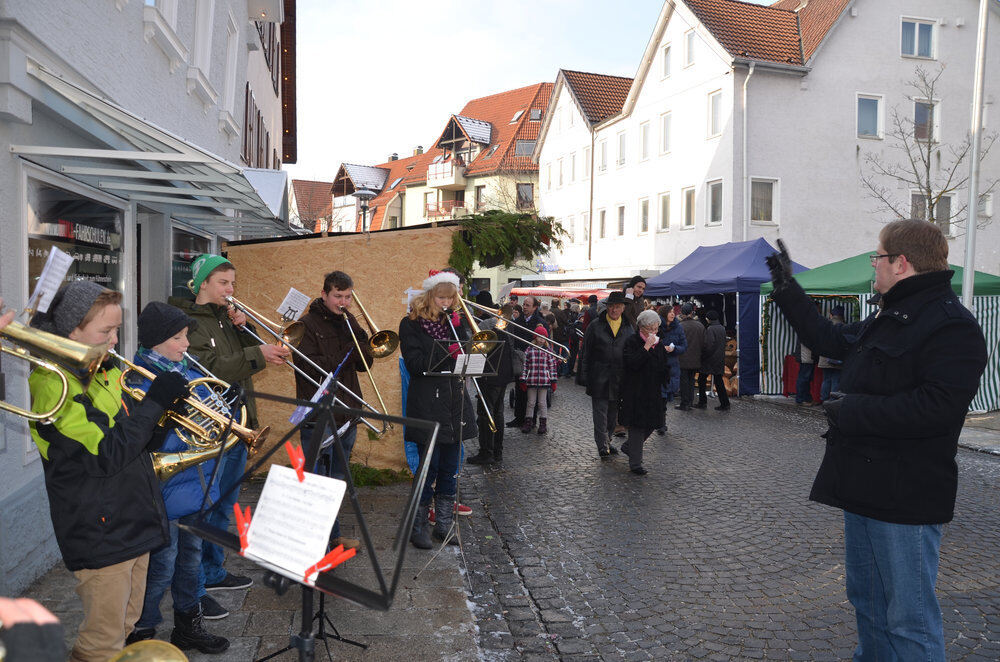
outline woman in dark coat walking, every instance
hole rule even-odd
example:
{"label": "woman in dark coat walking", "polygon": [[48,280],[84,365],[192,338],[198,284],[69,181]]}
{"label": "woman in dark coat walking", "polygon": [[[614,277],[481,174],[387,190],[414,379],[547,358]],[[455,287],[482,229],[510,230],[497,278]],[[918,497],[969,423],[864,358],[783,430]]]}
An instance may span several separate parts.
{"label": "woman in dark coat walking", "polygon": [[666,416],[667,405],[680,390],[680,358],[687,350],[688,344],[685,332],[676,316],[676,312],[673,306],[665,305],[660,307],[660,323],[659,334],[668,356],[668,364],[670,368],[661,388],[661,393],[663,397],[663,414],[657,431],[660,436],[665,435],[667,431]]}
{"label": "woman in dark coat walking", "polygon": [[621,383],[621,401],[618,414],[619,423],[629,429],[625,449],[629,459],[630,471],[643,476],[647,471],[643,466],[643,446],[646,439],[660,424],[664,405],[661,388],[670,370],[668,354],[657,333],[660,325],[659,315],[651,310],[640,313],[638,317],[638,332],[625,340],[623,350],[624,377]]}
{"label": "woman in dark coat walking", "polygon": [[[432,544],[428,530],[428,517],[432,496],[435,503],[434,537],[442,541],[452,526],[457,488],[456,474],[458,469],[461,441],[477,437],[476,410],[460,379],[424,375],[424,371],[446,372],[454,369],[455,359],[461,350],[450,325],[464,341],[468,336],[467,329],[460,325],[458,315],[444,313],[457,304],[459,280],[455,274],[448,272],[433,272],[423,283],[423,293],[414,298],[409,315],[401,320],[399,327],[400,351],[410,378],[407,392],[405,416],[439,423],[440,427],[421,496],[410,540],[417,548],[430,549]],[[404,438],[417,444],[423,457],[430,432],[424,428],[406,427],[404,431]]]}

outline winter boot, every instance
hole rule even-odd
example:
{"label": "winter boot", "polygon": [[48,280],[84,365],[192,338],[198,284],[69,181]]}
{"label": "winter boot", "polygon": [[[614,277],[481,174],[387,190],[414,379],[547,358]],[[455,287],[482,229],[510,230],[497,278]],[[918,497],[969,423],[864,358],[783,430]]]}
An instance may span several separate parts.
{"label": "winter boot", "polygon": [[419,504],[416,514],[412,531],[410,538],[410,542],[419,549],[432,549],[433,545],[430,536],[428,516],[429,517],[430,504]]}
{"label": "winter boot", "polygon": [[155,637],[156,632],[155,628],[136,628],[127,637],[125,643],[127,645],[140,641],[152,639]]}
{"label": "winter boot", "polygon": [[547,418],[539,418],[539,424],[537,432],[539,435],[543,435],[547,433]]}
{"label": "winter boot", "polygon": [[174,610],[174,628],[170,636],[170,642],[179,648],[185,650],[194,648],[203,653],[210,654],[216,654],[224,652],[229,648],[230,642],[226,638],[214,635],[204,629],[200,604],[191,610],[186,612]]}
{"label": "winter boot", "polygon": [[521,428],[521,433],[529,433],[533,429],[534,425],[534,419],[526,417],[524,423]]}
{"label": "winter boot", "polygon": [[[455,496],[451,496],[435,495],[435,501],[436,519],[433,530],[433,538],[439,541],[443,541],[451,529],[454,518],[454,514]],[[453,535],[448,542],[449,545],[458,545],[458,541],[457,536]]]}
{"label": "winter boot", "polygon": [[478,465],[489,464],[494,461],[493,454],[490,448],[481,443],[479,452],[475,455],[468,458],[467,462],[472,465]]}

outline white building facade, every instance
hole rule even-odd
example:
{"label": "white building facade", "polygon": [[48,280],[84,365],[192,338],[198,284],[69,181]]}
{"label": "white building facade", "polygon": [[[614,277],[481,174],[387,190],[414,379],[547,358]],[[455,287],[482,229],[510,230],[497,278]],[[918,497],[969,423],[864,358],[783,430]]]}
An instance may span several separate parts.
{"label": "white building facade", "polygon": [[[891,132],[892,109],[930,131],[943,156],[934,156],[936,176],[947,170],[948,146],[961,144],[969,131],[978,2],[971,0],[841,0],[781,1],[767,8],[726,0],[667,0],[620,113],[588,126],[582,107],[591,91],[575,92],[572,72],[560,72],[535,154],[540,166],[539,211],[558,220],[571,231],[563,250],[549,257],[553,269],[539,278],[555,282],[601,281],[661,273],[700,246],[754,239],[785,240],[796,261],[815,267],[875,248],[880,227],[897,216],[884,210],[861,183],[869,153],[888,161],[899,158]],[[1000,231],[993,222],[989,195],[980,209],[976,269],[1000,274]],[[933,101],[916,99],[908,86],[918,66],[934,72],[945,64]],[[964,215],[948,225],[952,263],[964,261]],[[992,150],[983,162],[981,189],[1000,178],[1000,150]],[[986,79],[986,130],[995,132],[996,120],[991,110],[999,90],[996,77]],[[912,187],[887,178],[884,185],[896,194],[908,216]],[[955,211],[965,205],[968,190],[960,189],[944,205]],[[998,71],[1000,52],[993,38],[986,71]],[[997,11],[991,12],[992,35],[1000,28]],[[957,172],[968,175],[968,161]]]}
{"label": "white building facade", "polygon": [[[77,0],[73,2],[0,2],[0,283],[0,294],[9,308],[23,307],[51,249],[58,248],[75,257],[68,278],[93,280],[124,293],[125,318],[119,351],[130,356],[135,348],[135,319],[141,305],[186,291],[190,261],[201,252],[218,251],[224,239],[290,234],[282,206],[289,204],[280,163],[295,159],[294,97],[283,96],[294,82],[294,33],[283,20],[294,17],[295,0]],[[49,518],[40,460],[22,418],[0,413],[0,595],[16,594],[59,560]],[[5,401],[28,408],[26,364],[4,359]]]}

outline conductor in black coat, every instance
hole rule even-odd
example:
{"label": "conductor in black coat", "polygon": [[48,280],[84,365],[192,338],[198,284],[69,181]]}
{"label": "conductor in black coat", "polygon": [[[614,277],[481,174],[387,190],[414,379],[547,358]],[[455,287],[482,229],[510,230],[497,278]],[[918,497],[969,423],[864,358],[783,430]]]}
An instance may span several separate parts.
{"label": "conductor in black coat", "polygon": [[804,342],[821,355],[844,361],[839,393],[823,404],[829,424],[824,455],[809,498],[844,510],[847,596],[855,607],[859,640],[854,659],[945,660],[942,618],[935,590],[943,524],[952,520],[957,488],[957,442],[987,360],[985,340],[974,316],[960,302],[949,284],[953,273],[947,268],[948,242],[935,224],[910,218],[883,226],[876,251],[871,257],[877,291],[882,294],[878,312],[857,323],[838,325],[822,317],[791,275],[791,262],[782,244],[782,254],[767,258],[775,286],[774,299]]}

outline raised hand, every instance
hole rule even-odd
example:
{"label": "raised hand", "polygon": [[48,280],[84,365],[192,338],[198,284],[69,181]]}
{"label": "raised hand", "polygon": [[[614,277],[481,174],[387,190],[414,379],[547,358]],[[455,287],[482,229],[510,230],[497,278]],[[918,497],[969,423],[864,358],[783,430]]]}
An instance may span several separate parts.
{"label": "raised hand", "polygon": [[775,292],[782,290],[792,282],[793,271],[792,262],[784,242],[779,238],[777,242],[779,250],[766,258],[766,263],[770,271]]}

